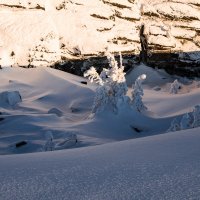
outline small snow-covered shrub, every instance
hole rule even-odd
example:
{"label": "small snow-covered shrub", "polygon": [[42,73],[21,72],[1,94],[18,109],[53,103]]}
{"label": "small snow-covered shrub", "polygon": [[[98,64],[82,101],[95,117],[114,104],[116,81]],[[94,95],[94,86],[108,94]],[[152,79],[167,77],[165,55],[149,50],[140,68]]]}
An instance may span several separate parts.
{"label": "small snow-covered shrub", "polygon": [[180,89],[181,89],[181,85],[178,81],[177,79],[172,83],[171,84],[170,89],[170,93],[173,94],[177,94]]}
{"label": "small snow-covered shrub", "polygon": [[55,147],[55,145],[53,141],[53,135],[51,131],[47,131],[46,136],[46,142],[44,146],[44,151],[53,151]]}
{"label": "small snow-covered shrub", "polygon": [[200,126],[200,105],[196,105],[194,108],[193,113],[192,111],[193,121],[192,126],[193,128],[198,127]]}
{"label": "small snow-covered shrub", "polygon": [[200,127],[200,105],[196,105],[193,110],[193,112],[189,114],[189,113],[184,114],[181,119],[180,124],[176,118],[171,122],[171,126],[170,127],[168,130],[168,132],[174,131],[183,130],[187,129],[192,128]]}
{"label": "small snow-covered shrub", "polygon": [[175,118],[171,123],[170,128],[166,131],[168,132],[172,132],[181,130],[180,125],[177,119]]}
{"label": "small snow-covered shrub", "polygon": [[70,134],[67,138],[63,139],[63,141],[59,143],[55,146],[55,150],[58,150],[70,148],[74,146],[75,146],[78,141],[77,136],[75,133],[71,133],[73,134]]}
{"label": "small snow-covered shrub", "polygon": [[7,91],[0,93],[0,103],[6,104],[4,103],[11,105],[9,106],[14,106],[18,103],[22,102],[22,99],[20,93],[17,91]]}
{"label": "small snow-covered shrub", "polygon": [[142,82],[146,79],[146,75],[144,74],[141,75],[137,78],[133,87],[132,96],[132,102],[131,102],[133,106],[134,106],[136,110],[140,112],[148,109],[147,108],[147,107],[143,104],[142,97],[144,94],[142,86]]}
{"label": "small snow-covered shrub", "polygon": [[92,112],[95,113],[99,112],[105,109],[110,109],[115,113],[119,112],[118,111],[118,105],[120,101],[125,101],[125,96],[128,90],[126,82],[124,70],[124,66],[122,64],[122,58],[120,54],[120,63],[118,64],[113,55],[109,54],[107,56],[109,63],[109,69],[103,69],[103,70],[100,75],[99,75],[94,67],[92,67],[87,71],[84,74],[85,77],[88,77],[91,82],[96,82],[99,86],[97,87],[93,106]]}
{"label": "small snow-covered shrub", "polygon": [[192,120],[189,114],[187,113],[183,115],[181,119],[180,125],[180,129],[182,130],[191,128],[192,126]]}

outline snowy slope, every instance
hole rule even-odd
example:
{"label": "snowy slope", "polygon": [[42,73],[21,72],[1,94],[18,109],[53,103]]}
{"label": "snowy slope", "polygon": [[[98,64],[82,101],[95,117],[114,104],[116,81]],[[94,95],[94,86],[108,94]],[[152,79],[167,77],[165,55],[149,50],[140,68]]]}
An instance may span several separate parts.
{"label": "snowy slope", "polygon": [[[0,117],[5,119],[0,124],[1,131],[0,136],[0,154],[25,153],[30,152],[43,151],[46,140],[46,132],[51,131],[57,145],[59,146],[70,138],[72,133],[78,137],[78,143],[74,145],[67,145],[62,148],[68,148],[100,144],[114,141],[123,140],[140,136],[133,130],[133,126],[138,128],[143,127],[144,122],[150,125],[145,125],[142,136],[164,132],[168,129],[171,119],[156,119],[142,115],[125,106],[122,107],[118,115],[111,112],[107,112],[101,113],[94,118],[90,118],[91,108],[93,103],[95,86],[82,84],[81,82],[86,80],[82,78],[49,68],[26,69],[18,68],[8,68],[1,69],[0,77],[1,79],[0,93],[8,91],[18,91],[23,101],[15,105],[10,105],[0,94],[1,113]],[[28,142],[27,146],[16,149],[15,144],[24,140]],[[158,120],[162,126],[157,126]],[[57,110],[52,112],[52,109]]]}
{"label": "snowy slope", "polygon": [[36,199],[41,200],[49,200],[72,199],[78,200],[85,199],[104,199],[108,200],[115,199],[122,199],[129,200],[138,199],[142,200],[151,199],[155,200],[166,199],[180,200],[193,199],[199,199],[200,191],[199,184],[200,186],[200,167],[200,147],[199,143],[200,137],[199,128],[190,130],[132,140],[93,147],[70,150],[45,153],[30,154],[14,156],[0,156],[0,198],[3,200],[19,200],[23,199],[30,200]]}
{"label": "snowy slope", "polygon": [[[144,90],[143,101],[148,110],[140,113],[128,104],[121,105],[117,115],[107,110],[92,116],[91,111],[97,85],[89,83],[83,78],[49,68],[42,67],[53,65],[57,62],[63,63],[67,60],[79,59],[104,55],[106,51],[115,52],[120,51],[124,54],[139,54],[141,46],[139,34],[141,26],[145,23],[144,33],[148,38],[149,46],[152,52],[186,52],[179,54],[180,59],[188,59],[198,63],[199,59],[200,37],[200,4],[198,0],[172,0],[168,1],[150,0],[39,0],[32,1],[24,0],[0,0],[0,68],[0,78],[1,82],[0,87],[0,200],[43,199],[47,200],[76,199],[123,199],[127,200],[142,199],[200,199],[200,167],[199,150],[200,128],[194,128],[183,131],[166,133],[175,118],[179,122],[184,114],[192,112],[195,105],[200,105],[200,83],[198,79],[192,81],[186,78],[171,76],[162,70],[150,68],[142,64],[136,67],[126,76],[128,85],[128,96],[131,97],[131,88],[138,76],[145,73],[148,77],[143,84]],[[176,79],[182,84],[177,94],[170,94],[171,83]],[[62,151],[42,152],[49,149],[52,141],[56,150]],[[27,69],[9,66],[43,66],[35,68]]]}

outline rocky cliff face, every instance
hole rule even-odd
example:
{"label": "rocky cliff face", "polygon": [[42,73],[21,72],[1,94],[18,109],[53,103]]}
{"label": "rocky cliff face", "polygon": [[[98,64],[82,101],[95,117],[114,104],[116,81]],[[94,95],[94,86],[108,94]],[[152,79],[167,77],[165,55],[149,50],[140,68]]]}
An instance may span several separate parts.
{"label": "rocky cliff face", "polygon": [[1,65],[13,64],[22,66],[53,65],[56,63],[63,63],[57,68],[76,68],[83,65],[86,67],[96,62],[96,58],[81,62],[74,64],[73,60],[82,60],[93,57],[102,57],[106,51],[115,52],[121,51],[124,55],[128,55],[127,59],[129,64],[133,61],[133,57],[137,61],[142,60],[152,66],[157,67],[163,67],[172,72],[177,72],[184,73],[189,70],[192,75],[197,75],[200,65],[200,0],[93,0],[35,0],[34,2],[26,0],[1,0],[0,5],[0,51]]}

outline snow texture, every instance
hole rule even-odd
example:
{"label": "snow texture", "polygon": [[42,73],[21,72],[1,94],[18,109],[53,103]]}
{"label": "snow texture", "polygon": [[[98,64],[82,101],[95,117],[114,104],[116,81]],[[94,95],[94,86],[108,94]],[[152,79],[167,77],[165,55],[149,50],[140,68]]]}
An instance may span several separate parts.
{"label": "snow texture", "polygon": [[199,142],[200,138],[199,129],[190,130],[143,138],[114,143],[87,148],[76,149],[65,151],[48,152],[15,156],[0,156],[0,181],[0,189],[1,199],[6,200],[16,200],[27,199],[32,200],[36,199],[41,200],[45,199],[49,200],[72,199],[78,200],[91,199],[124,199],[128,200],[139,199],[172,199],[176,200],[185,199],[199,199],[199,188],[200,160],[199,156],[200,148]]}
{"label": "snow texture", "polygon": [[[200,88],[196,86],[198,81],[182,80],[182,87],[177,95],[169,94],[169,86],[174,78],[161,70],[150,68],[142,64],[134,69],[126,78],[130,86],[140,77],[140,81],[145,80],[142,84],[144,93],[143,102],[148,107],[147,111],[141,113],[135,111],[126,104],[121,104],[120,109],[117,115],[106,110],[90,119],[91,109],[97,85],[80,83],[86,79],[63,72],[48,68],[39,68],[27,69],[6,67],[1,70],[0,76],[1,82],[0,91],[18,91],[24,100],[13,107],[1,102],[1,118],[5,118],[0,124],[0,164],[0,199],[4,200],[39,199],[55,200],[66,199],[150,199],[199,199],[199,187],[200,161],[199,156],[200,148],[199,141],[200,137],[199,130],[199,106],[194,106],[200,104]],[[179,131],[176,131],[187,124],[187,116],[189,112],[196,128]],[[26,141],[26,145],[16,148],[16,144],[22,141]],[[126,96],[130,99],[132,90],[129,86]],[[173,120],[172,127],[169,133],[165,133]],[[58,110],[62,111],[62,117],[57,115]],[[154,86],[161,87],[159,91],[154,90]],[[122,65],[122,59],[120,59],[118,70]],[[107,77],[101,75],[102,81]],[[54,110],[53,114],[48,110]],[[112,71],[111,75],[116,74]]]}

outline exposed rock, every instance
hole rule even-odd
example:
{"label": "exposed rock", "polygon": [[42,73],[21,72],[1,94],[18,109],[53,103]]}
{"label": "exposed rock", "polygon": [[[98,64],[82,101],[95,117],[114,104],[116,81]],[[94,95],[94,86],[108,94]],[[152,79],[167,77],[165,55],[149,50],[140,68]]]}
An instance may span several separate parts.
{"label": "exposed rock", "polygon": [[156,36],[161,35],[167,37],[168,36],[169,28],[169,27],[162,25],[158,26],[160,25],[150,25],[149,30],[149,34],[151,35],[155,35]]}
{"label": "exposed rock", "polygon": [[[0,10],[12,10],[16,14],[11,16],[9,12],[0,12],[1,19],[6,19],[5,22],[0,23],[0,65],[5,66],[7,61],[12,65],[28,66],[29,67],[41,65],[50,66],[81,75],[83,70],[83,65],[92,63],[96,66],[100,68],[106,63],[104,57],[106,50],[115,53],[122,52],[126,60],[126,56],[130,58],[137,57],[137,60],[142,60],[140,51],[142,51],[140,29],[144,24],[144,35],[146,38],[147,47],[145,55],[147,64],[156,67],[163,67],[172,72],[179,70],[180,73],[191,68],[192,74],[199,70],[200,48],[200,0],[103,0],[71,0],[49,1],[38,0],[32,1],[1,0],[0,5]],[[14,58],[9,57],[11,52],[15,52]],[[17,34],[11,34],[15,30]],[[86,60],[91,57],[90,61]],[[130,63],[132,60],[127,59]],[[103,60],[102,64],[99,62]]]}
{"label": "exposed rock", "polygon": [[154,6],[147,4],[142,4],[141,9],[143,15],[152,16],[154,16],[159,17],[160,15],[154,7]]}
{"label": "exposed rock", "polygon": [[200,47],[200,35],[196,36],[194,39],[194,43],[198,46]]}
{"label": "exposed rock", "polygon": [[27,145],[27,142],[25,141],[19,141],[21,142],[17,142],[15,145],[16,149],[17,148]]}
{"label": "exposed rock", "polygon": [[200,31],[200,25],[199,20],[194,20],[190,21],[174,21],[173,20],[172,25],[175,27],[187,28],[195,31]]}
{"label": "exposed rock", "polygon": [[116,9],[116,16],[123,19],[130,21],[140,20],[141,16],[140,10],[138,8],[132,7],[134,8],[126,8],[119,10]]}
{"label": "exposed rock", "polygon": [[200,14],[198,9],[194,8],[186,3],[187,4],[182,3],[166,2],[162,2],[162,3],[155,5],[155,7],[158,13],[164,16],[173,20],[176,19],[195,20],[193,19],[199,20],[200,18]]}
{"label": "exposed rock", "polygon": [[123,9],[124,8],[131,8],[132,7],[132,3],[131,2],[126,0],[122,1],[123,0],[103,0],[103,2],[109,4]]}
{"label": "exposed rock", "polygon": [[[200,1],[198,0],[186,0],[185,3],[192,4],[198,6],[200,6]],[[172,2],[176,2],[183,3],[183,0],[172,0]]]}
{"label": "exposed rock", "polygon": [[87,85],[87,81],[81,81],[81,84]]}
{"label": "exposed rock", "polygon": [[192,40],[196,35],[196,31],[192,30],[185,29],[181,28],[172,27],[171,31],[171,35],[175,37],[175,38],[184,39]]}
{"label": "exposed rock", "polygon": [[155,48],[153,49],[156,49],[157,46],[159,49],[174,48],[176,47],[176,43],[174,39],[175,38],[166,37],[162,35],[156,35],[158,36],[150,35],[148,41],[149,45],[153,45]]}

